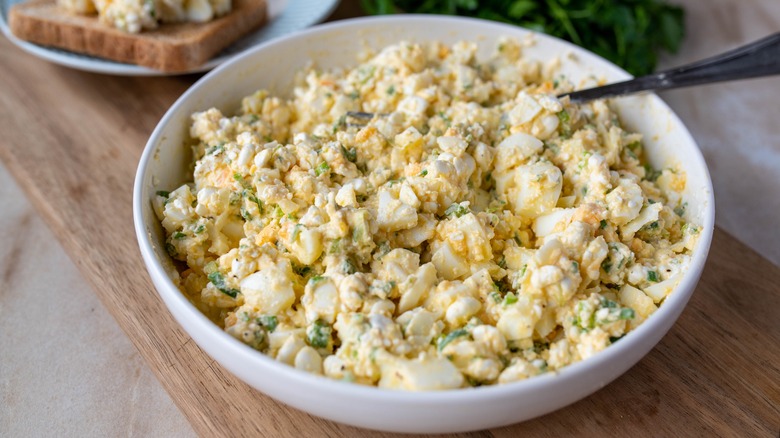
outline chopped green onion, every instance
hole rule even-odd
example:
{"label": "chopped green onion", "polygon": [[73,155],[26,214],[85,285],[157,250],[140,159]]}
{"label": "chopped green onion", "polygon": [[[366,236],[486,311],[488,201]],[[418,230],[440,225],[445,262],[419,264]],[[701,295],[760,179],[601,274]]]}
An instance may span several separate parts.
{"label": "chopped green onion", "polygon": [[445,211],[445,216],[450,217],[454,216],[459,218],[471,212],[469,208],[457,203],[455,203],[449,206]]}
{"label": "chopped green onion", "polygon": [[601,265],[601,267],[604,271],[604,272],[608,273],[610,272],[613,265],[610,257],[606,257],[608,258],[605,258]]}
{"label": "chopped green onion", "polygon": [[271,315],[264,315],[257,318],[258,323],[264,327],[270,332],[274,331],[278,325],[278,317]]}
{"label": "chopped green onion", "polygon": [[440,353],[449,343],[450,343],[454,340],[460,337],[469,335],[468,330],[462,329],[457,329],[451,332],[444,337],[439,340],[437,348]]}
{"label": "chopped green onion", "polygon": [[219,271],[215,271],[207,275],[209,280],[209,281],[221,292],[235,299],[240,291],[234,288],[230,288],[226,285],[224,277]]}
{"label": "chopped green onion", "polygon": [[684,203],[674,208],[674,211],[677,215],[681,217],[684,216],[687,206],[687,202]]}
{"label": "chopped green onion", "polygon": [[305,276],[312,271],[310,266],[302,265],[298,265],[297,263],[293,263],[292,266],[293,271],[298,275],[302,277],[306,277]]}
{"label": "chopped green onion", "polygon": [[341,270],[345,275],[349,275],[353,274],[358,271],[357,270],[353,263],[348,259],[346,259],[342,262],[341,266]]}
{"label": "chopped green onion", "polygon": [[661,174],[662,172],[654,169],[648,164],[644,164],[645,173],[646,173],[645,179],[653,182],[656,181]]}
{"label": "chopped green onion", "polygon": [[622,308],[620,312],[620,319],[625,320],[630,320],[635,318],[635,313],[633,309],[629,308]]}
{"label": "chopped green onion", "polygon": [[559,112],[558,111],[557,116],[560,122],[561,132],[562,137],[571,137],[570,114],[565,110],[563,110]]}
{"label": "chopped green onion", "polygon": [[330,167],[327,162],[324,161],[318,165],[315,169],[315,173],[317,177],[323,174],[328,172],[330,169]]}
{"label": "chopped green onion", "polygon": [[319,348],[325,348],[328,346],[331,336],[332,328],[319,319],[312,324],[307,331],[307,335],[309,343],[312,347]]}
{"label": "chopped green onion", "polygon": [[298,237],[302,229],[305,228],[304,225],[300,224],[295,224],[293,232],[291,237],[291,241],[294,242]]}
{"label": "chopped green onion", "polygon": [[341,252],[341,238],[337,238],[332,241],[332,242],[328,252],[330,254],[337,254]]}
{"label": "chopped green onion", "polygon": [[206,150],[205,154],[208,155],[216,155],[224,151],[224,144],[219,144],[217,145],[212,147]]}
{"label": "chopped green onion", "polygon": [[334,124],[332,129],[332,133],[335,134],[339,129],[343,129],[346,125],[346,115],[343,115],[339,117],[339,118]]}
{"label": "chopped green onion", "polygon": [[313,277],[308,281],[313,285],[315,285],[320,282],[328,278],[325,276],[318,275]]}
{"label": "chopped green onion", "polygon": [[357,151],[354,147],[349,149],[345,148],[342,144],[340,147],[342,153],[347,160],[354,163],[357,161]]}

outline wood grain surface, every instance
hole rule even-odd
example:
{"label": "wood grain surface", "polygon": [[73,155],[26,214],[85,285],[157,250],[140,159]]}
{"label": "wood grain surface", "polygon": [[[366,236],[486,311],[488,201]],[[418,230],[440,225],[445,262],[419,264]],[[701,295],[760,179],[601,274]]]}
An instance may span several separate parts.
{"label": "wood grain surface", "polygon": [[[203,436],[389,436],[322,420],[275,402],[232,376],[197,347],[172,318],[150,283],[137,247],[132,224],[132,183],[143,146],[163,113],[198,76],[155,78],[111,77],[76,71],[44,62],[14,49],[6,39],[0,41],[0,157],[101,299],[195,429]],[[780,425],[780,269],[722,231],[716,229],[710,257],[701,281],[683,315],[656,348],[627,373],[590,397],[547,416],[509,427],[473,433],[464,436],[752,436],[778,436]],[[347,15],[354,9],[342,8],[335,17]]]}

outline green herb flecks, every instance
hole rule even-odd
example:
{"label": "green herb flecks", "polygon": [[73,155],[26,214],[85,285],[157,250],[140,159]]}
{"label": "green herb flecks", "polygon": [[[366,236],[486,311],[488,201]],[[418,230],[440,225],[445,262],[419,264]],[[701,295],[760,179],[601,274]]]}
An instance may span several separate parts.
{"label": "green herb flecks", "polygon": [[313,286],[322,281],[326,280],[328,278],[325,276],[318,275],[309,279],[309,283]]}
{"label": "green herb flecks", "polygon": [[455,217],[459,218],[469,213],[470,213],[470,209],[467,207],[457,203],[455,203],[449,206],[445,211],[444,215],[447,217]]}
{"label": "green herb flecks", "polygon": [[209,280],[209,281],[221,292],[235,299],[240,292],[238,289],[228,287],[225,282],[224,276],[218,271],[215,271],[207,275]]}
{"label": "green herb flecks", "polygon": [[664,51],[673,53],[678,50],[684,34],[684,9],[661,0],[622,0],[604,1],[582,0],[483,0],[432,0],[423,2],[408,0],[360,0],[364,10],[370,14],[389,14],[401,12],[470,16],[513,24],[563,38],[588,49],[620,65],[634,75],[648,74],[655,68],[659,52]]}
{"label": "green herb flecks", "polygon": [[323,321],[321,320],[317,320],[307,329],[307,337],[310,345],[315,348],[327,348],[331,338],[332,328]]}
{"label": "green herb flecks", "polygon": [[655,271],[648,271],[647,276],[647,280],[650,282],[657,282],[659,281],[657,272]]}
{"label": "green herb flecks", "polygon": [[645,179],[652,182],[656,181],[658,178],[662,173],[661,171],[656,170],[652,168],[649,164],[645,163],[643,166],[645,171]]}
{"label": "green herb flecks", "polygon": [[374,258],[379,259],[391,251],[392,249],[387,241],[383,241],[378,244],[377,253],[376,253]]}
{"label": "green herb flecks", "polygon": [[678,215],[678,216],[683,217],[687,208],[688,203],[686,202],[685,202],[675,207],[673,211]]}
{"label": "green herb flecks", "polygon": [[343,129],[346,127],[346,115],[341,115],[333,125],[332,129],[332,133],[335,134],[338,130]]}
{"label": "green herb flecks", "polygon": [[249,185],[245,180],[243,176],[239,173],[234,173],[233,177],[235,181],[239,183],[243,189],[248,189]]}
{"label": "green herb flecks", "polygon": [[559,112],[558,111],[557,116],[559,120],[559,124],[561,135],[562,137],[567,138],[571,137],[572,132],[570,114],[565,110],[563,110]]}
{"label": "green herb flecks", "polygon": [[264,214],[264,204],[254,193],[251,189],[245,189],[242,193],[242,195],[251,202],[256,203],[260,215]]}
{"label": "green herb flecks", "polygon": [[610,273],[611,269],[612,269],[613,265],[611,258],[612,257],[607,256],[602,262],[601,264],[601,268],[603,269],[605,273]]}
{"label": "green herb flecks", "polygon": [[263,315],[257,318],[257,322],[264,327],[267,331],[272,333],[278,325],[278,317],[271,315]]}
{"label": "green herb flecks", "polygon": [[343,155],[347,160],[353,163],[357,162],[357,151],[355,147],[347,149],[342,145],[341,144],[340,148]]}
{"label": "green herb flecks", "polygon": [[293,272],[302,277],[306,277],[310,272],[311,274],[311,267],[306,265],[300,265],[296,263],[293,262],[292,265]]}
{"label": "green herb flecks", "polygon": [[345,275],[349,275],[353,274],[357,272],[357,270],[355,266],[349,259],[345,259],[341,264],[340,266],[341,270]]}
{"label": "green herb flecks", "polygon": [[330,247],[328,251],[329,254],[336,254],[340,253],[342,249],[342,245],[341,238],[335,238],[331,243]]}
{"label": "green herb flecks", "polygon": [[396,286],[396,281],[383,281],[378,279],[373,281],[369,288],[369,292],[383,299],[389,298],[388,297]]}
{"label": "green herb flecks", "polygon": [[606,299],[607,298],[602,298],[601,303],[601,307],[611,309],[618,308],[618,303],[612,300]]}
{"label": "green herb flecks", "polygon": [[301,224],[295,224],[291,237],[291,242],[295,242],[300,234],[301,230],[305,228],[305,226]]}
{"label": "green herb flecks", "polygon": [[460,337],[466,336],[470,336],[468,330],[462,329],[457,329],[451,332],[445,336],[439,339],[437,347],[438,351],[440,352],[449,344],[456,339]]}
{"label": "green herb flecks", "polygon": [[148,9],[150,17],[154,19],[156,19],[156,12],[155,5],[153,0],[144,0],[144,6]]}
{"label": "green herb flecks", "polygon": [[318,177],[326,173],[330,170],[330,167],[327,162],[324,161],[318,165],[315,169],[315,173]]}
{"label": "green herb flecks", "polygon": [[220,143],[219,145],[213,146],[209,148],[205,151],[205,155],[217,155],[223,152],[224,152],[225,148],[224,149],[224,144]]}

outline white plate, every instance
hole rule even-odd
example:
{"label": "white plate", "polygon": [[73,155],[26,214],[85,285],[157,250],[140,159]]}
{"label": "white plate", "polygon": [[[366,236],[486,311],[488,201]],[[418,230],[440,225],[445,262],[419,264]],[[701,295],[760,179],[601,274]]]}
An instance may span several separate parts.
{"label": "white plate", "polygon": [[[339,0],[269,0],[269,14],[272,20],[257,31],[244,37],[225,49],[203,65],[187,71],[174,73],[179,74],[204,72],[210,70],[239,53],[257,44],[303,29],[320,22],[330,15],[339,3]],[[107,74],[134,76],[165,76],[173,74],[144,67],[107,60],[91,56],[33,44],[15,37],[8,27],[8,14],[11,6],[26,0],[0,0],[0,29],[10,41],[25,51],[54,63],[81,70]]]}

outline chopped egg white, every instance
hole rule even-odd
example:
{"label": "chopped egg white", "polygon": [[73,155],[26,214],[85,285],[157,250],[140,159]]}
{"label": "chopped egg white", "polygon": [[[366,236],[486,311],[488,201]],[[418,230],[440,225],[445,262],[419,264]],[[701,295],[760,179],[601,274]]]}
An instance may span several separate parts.
{"label": "chopped egg white", "polygon": [[[699,228],[682,217],[684,175],[674,169],[654,170],[646,164],[640,135],[625,131],[606,101],[577,105],[555,96],[572,88],[570,83],[522,57],[522,44],[507,38],[490,60],[476,60],[474,43],[418,45],[404,42],[385,48],[355,68],[329,71],[310,69],[301,72],[291,98],[282,99],[262,90],[244,99],[235,117],[210,109],[192,115],[191,134],[195,161],[192,181],[168,193],[159,191],[152,202],[167,234],[167,248],[172,257],[183,262],[178,285],[197,307],[234,337],[281,362],[311,373],[362,384],[409,390],[433,390],[506,383],[553,371],[597,354],[651,316],[673,290],[688,265]],[[349,120],[348,111],[376,112],[372,120]]]}

